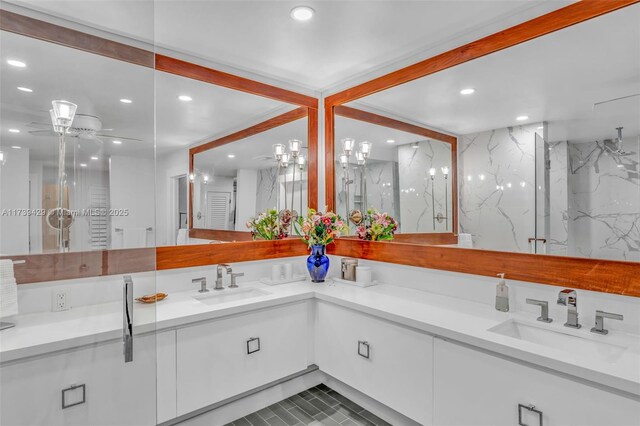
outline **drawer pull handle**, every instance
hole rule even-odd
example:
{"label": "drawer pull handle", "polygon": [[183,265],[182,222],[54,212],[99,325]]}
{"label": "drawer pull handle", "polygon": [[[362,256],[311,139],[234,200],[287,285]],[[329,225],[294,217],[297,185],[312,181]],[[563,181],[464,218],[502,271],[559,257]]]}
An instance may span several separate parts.
{"label": "drawer pull handle", "polygon": [[368,342],[366,341],[358,341],[358,355],[362,356],[363,358],[370,359],[370,346]]}
{"label": "drawer pull handle", "polygon": [[252,354],[257,352],[261,350],[260,343],[260,338],[256,338],[252,337],[247,340],[247,354]]}
{"label": "drawer pull handle", "polygon": [[529,405],[518,404],[518,425],[521,426],[528,426],[527,424],[523,423],[522,416],[522,409],[526,409],[530,412],[535,413],[538,415],[539,422],[539,426],[543,426],[543,415],[542,411],[535,409],[535,406],[531,404]]}
{"label": "drawer pull handle", "polygon": [[[80,385],[73,385],[68,388],[61,390],[62,400],[62,409],[66,409],[74,406],[82,404],[86,402],[86,387],[84,383]],[[80,392],[81,389],[82,394],[82,398],[77,400],[78,401],[68,403],[66,399],[72,399],[76,392]]]}

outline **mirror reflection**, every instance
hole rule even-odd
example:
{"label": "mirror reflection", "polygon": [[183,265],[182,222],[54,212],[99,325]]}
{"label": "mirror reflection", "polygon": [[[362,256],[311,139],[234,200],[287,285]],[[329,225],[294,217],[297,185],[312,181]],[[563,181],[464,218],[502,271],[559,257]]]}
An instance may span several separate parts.
{"label": "mirror reflection", "polygon": [[248,232],[247,222],[257,214],[272,209],[279,211],[287,209],[293,212],[306,214],[307,204],[307,172],[308,146],[306,142],[307,126],[307,119],[303,118],[234,142],[222,145],[194,155],[194,170],[190,177],[193,187],[193,228],[203,229]]}
{"label": "mirror reflection", "polygon": [[637,24],[640,14],[640,6],[635,5],[519,45],[363,98],[348,105],[385,111],[458,136],[459,228],[468,246],[485,249],[625,260],[640,260],[640,94],[640,29]]}
{"label": "mirror reflection", "polygon": [[2,128],[0,147],[1,225],[0,254],[44,253],[155,246],[154,199],[154,118],[153,114],[154,82],[152,69],[17,35],[3,32],[1,43],[3,58],[0,75]]}
{"label": "mirror reflection", "polygon": [[397,233],[431,233],[452,232],[453,222],[452,171],[452,144],[385,126],[337,115],[335,119],[336,149],[336,200],[337,212],[345,217],[350,217],[351,227],[357,224],[358,216],[371,209],[391,215],[398,223]]}

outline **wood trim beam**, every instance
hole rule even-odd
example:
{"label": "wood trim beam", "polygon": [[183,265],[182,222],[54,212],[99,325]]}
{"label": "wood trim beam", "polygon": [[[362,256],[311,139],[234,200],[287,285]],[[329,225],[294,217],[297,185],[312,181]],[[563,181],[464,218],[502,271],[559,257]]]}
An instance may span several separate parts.
{"label": "wood trim beam", "polygon": [[308,176],[308,199],[307,203],[308,208],[318,210],[318,157],[319,151],[318,146],[319,118],[319,110],[308,108],[308,136],[307,134],[308,145],[307,172]]}
{"label": "wood trim beam", "polygon": [[334,106],[328,105],[325,100],[325,106],[324,110],[325,116],[325,195],[325,203],[329,211],[334,211],[336,206],[335,199],[336,194],[335,189],[335,121]]}
{"label": "wood trim beam", "polygon": [[290,238],[276,241],[254,241],[182,246],[156,247],[156,270],[162,270],[200,266],[214,265],[219,263],[248,261],[307,255],[308,251],[306,245],[297,238]]}
{"label": "wood trim beam", "polygon": [[381,115],[361,110],[343,105],[334,106],[334,111],[336,115],[377,125],[391,128],[413,134],[415,134],[434,139],[454,145],[457,144],[457,137],[439,132],[423,126],[419,126]]}
{"label": "wood trim beam", "polygon": [[552,285],[577,289],[640,297],[640,265],[636,262],[615,261],[535,254],[504,252],[453,247],[445,247],[389,242],[372,242],[342,239],[338,239],[329,252],[339,256],[346,256],[418,267],[494,277],[499,273],[505,273],[507,279]]}
{"label": "wood trim beam", "polygon": [[284,102],[314,109],[318,109],[318,99],[264,83],[227,73],[218,70],[159,54],[155,54],[155,66],[157,70],[193,79],[216,85]]}
{"label": "wood trim beam", "polygon": [[5,10],[0,10],[0,30],[6,31],[68,47],[150,68],[154,68],[154,53],[146,50],[85,33]]}
{"label": "wood trim beam", "polygon": [[202,229],[199,228],[195,229],[189,229],[189,237],[194,238],[211,240],[226,241],[230,242],[247,241],[253,241],[251,233],[247,231],[216,230],[210,229]]}
{"label": "wood trim beam", "polygon": [[304,107],[299,108],[289,111],[241,130],[206,143],[190,148],[189,153],[190,156],[219,147],[226,144],[247,138],[297,120],[306,117],[308,113],[308,108]]}
{"label": "wood trim beam", "polygon": [[340,105],[417,79],[522,43],[614,11],[639,2],[640,0],[582,0],[565,7],[480,39],[443,53],[332,95],[326,98],[326,104],[333,106]]}

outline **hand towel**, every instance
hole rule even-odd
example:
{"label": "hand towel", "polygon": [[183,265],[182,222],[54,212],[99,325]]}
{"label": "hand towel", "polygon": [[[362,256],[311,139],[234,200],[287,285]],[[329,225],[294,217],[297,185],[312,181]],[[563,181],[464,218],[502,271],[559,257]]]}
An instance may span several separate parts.
{"label": "hand towel", "polygon": [[129,228],[123,228],[123,248],[133,248],[146,247],[146,228],[140,228],[133,227]]}
{"label": "hand towel", "polygon": [[13,267],[13,261],[10,259],[2,259],[0,262],[0,317],[6,317],[18,314],[18,308],[17,285],[14,274]]}
{"label": "hand towel", "polygon": [[473,244],[472,235],[467,233],[459,233],[458,236],[458,246],[464,248],[473,248]]}

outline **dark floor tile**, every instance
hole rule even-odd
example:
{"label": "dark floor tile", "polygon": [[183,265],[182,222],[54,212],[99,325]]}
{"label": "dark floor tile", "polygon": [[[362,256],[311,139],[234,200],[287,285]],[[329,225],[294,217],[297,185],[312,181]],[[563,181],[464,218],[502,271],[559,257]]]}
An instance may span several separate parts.
{"label": "dark floor tile", "polygon": [[363,417],[359,414],[352,411],[350,411],[347,415],[346,413],[347,418],[351,420],[360,426],[377,426],[375,423]]}
{"label": "dark floor tile", "polygon": [[295,406],[295,405],[291,400],[287,398],[288,399],[283,400],[279,402],[279,405],[283,406],[287,410]]}
{"label": "dark floor tile", "polygon": [[326,393],[316,388],[313,388],[312,394],[313,393],[315,397],[327,405],[331,407],[337,406],[339,402]]}
{"label": "dark floor tile", "polygon": [[272,410],[268,407],[267,407],[257,411],[257,413],[262,419],[267,420],[275,415]]}
{"label": "dark floor tile", "polygon": [[320,410],[306,400],[297,395],[293,395],[295,396],[290,397],[290,400],[295,403],[298,407],[305,411],[305,412],[311,416],[314,416],[320,413]]}
{"label": "dark floor tile", "polygon": [[251,426],[251,423],[245,418],[241,418],[239,419],[238,419],[233,422],[234,426]]}
{"label": "dark floor tile", "polygon": [[340,426],[340,423],[337,422],[331,418],[331,417],[324,413],[320,413],[314,417],[321,425],[326,426]]}
{"label": "dark floor tile", "polygon": [[315,419],[307,413],[301,409],[299,407],[295,406],[288,411],[297,418],[302,424],[307,425],[311,424]]}
{"label": "dark floor tile", "polygon": [[352,420],[351,419],[347,419],[341,423],[341,426],[358,426],[358,424]]}
{"label": "dark floor tile", "polygon": [[267,423],[271,426],[287,426],[287,422],[286,424],[281,418],[277,416],[273,416],[267,420]]}
{"label": "dark floor tile", "polygon": [[392,426],[392,425],[370,412],[366,410],[364,410],[359,413],[358,414],[363,417],[372,422],[376,425],[379,426]]}
{"label": "dark floor tile", "polygon": [[268,426],[268,423],[256,413],[252,413],[244,417],[254,426]]}
{"label": "dark floor tile", "polygon": [[313,398],[313,394],[308,390],[306,390],[296,394],[306,400]]}
{"label": "dark floor tile", "polygon": [[319,399],[317,398],[313,398],[308,401],[309,403],[315,407],[321,412],[326,412],[327,410],[331,410],[330,406]]}
{"label": "dark floor tile", "polygon": [[[300,422],[300,419],[290,413],[281,402],[270,406],[269,409],[277,415],[280,419],[284,421],[287,425],[292,426]],[[289,406],[296,407],[292,402]]]}
{"label": "dark floor tile", "polygon": [[328,387],[328,386],[323,383],[320,384],[316,386],[316,387],[321,390],[325,392],[332,390],[332,389]]}
{"label": "dark floor tile", "polygon": [[335,399],[340,403],[351,410],[357,413],[363,410],[363,408],[357,404],[342,395],[337,392],[333,390],[330,391],[326,393],[328,394],[328,395]]}

